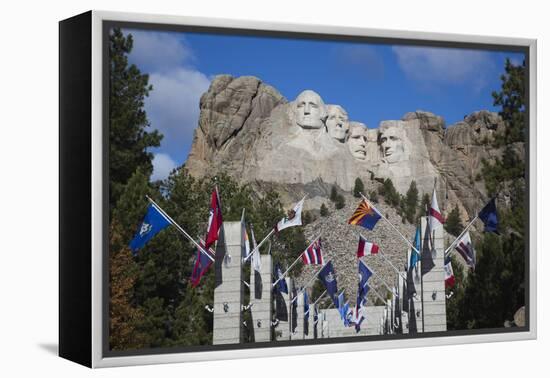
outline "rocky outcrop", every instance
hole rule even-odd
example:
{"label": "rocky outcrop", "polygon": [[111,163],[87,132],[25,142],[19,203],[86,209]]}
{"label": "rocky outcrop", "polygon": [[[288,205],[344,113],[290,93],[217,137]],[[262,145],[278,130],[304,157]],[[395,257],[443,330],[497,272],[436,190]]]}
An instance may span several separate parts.
{"label": "rocky outcrop", "polygon": [[184,167],[194,176],[214,175],[223,171],[241,182],[251,183],[258,191],[273,185],[281,194],[285,205],[295,201],[305,193],[311,195],[305,209],[318,208],[328,195],[322,188],[336,185],[345,191],[351,191],[356,178],[361,178],[368,188],[376,188],[377,183],[389,177],[399,193],[405,194],[414,179],[421,194],[431,192],[435,183],[444,215],[457,205],[465,221],[478,210],[487,196],[480,175],[483,160],[490,161],[502,154],[501,150],[492,147],[493,142],[505,128],[504,122],[497,114],[483,110],[468,115],[459,123],[446,127],[444,119],[432,113],[419,110],[405,114],[400,120],[382,121],[378,128],[367,128],[356,122],[351,122],[344,141],[337,139],[328,132],[326,124],[327,110],[320,96],[312,91],[304,91],[296,100],[289,102],[274,88],[254,77],[246,76],[236,78],[223,74],[213,80],[209,89],[202,97],[200,103],[201,113],[192,148]]}

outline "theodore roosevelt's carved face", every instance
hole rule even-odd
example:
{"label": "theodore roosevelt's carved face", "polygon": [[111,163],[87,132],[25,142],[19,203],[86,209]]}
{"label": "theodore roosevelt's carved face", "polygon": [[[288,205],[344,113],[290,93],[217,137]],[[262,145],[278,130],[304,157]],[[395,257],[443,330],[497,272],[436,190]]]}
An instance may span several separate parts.
{"label": "theodore roosevelt's carved face", "polygon": [[404,134],[403,129],[395,126],[384,128],[380,133],[379,142],[383,158],[389,163],[395,163],[404,160],[406,157],[404,143]]}
{"label": "theodore roosevelt's carved face", "polygon": [[347,145],[349,150],[353,157],[359,160],[366,160],[367,144],[367,127],[363,123],[355,122],[350,122],[349,129],[349,133],[347,139]]}
{"label": "theodore roosevelt's carved face", "polygon": [[338,105],[327,105],[327,117],[326,124],[329,135],[333,138],[343,143],[344,142],[349,129],[349,121],[347,112],[343,108]]}
{"label": "theodore roosevelt's carved face", "polygon": [[319,129],[323,127],[326,116],[326,108],[324,103],[320,96],[315,92],[310,90],[306,90],[299,94],[295,101],[294,108],[297,125],[305,129]]}

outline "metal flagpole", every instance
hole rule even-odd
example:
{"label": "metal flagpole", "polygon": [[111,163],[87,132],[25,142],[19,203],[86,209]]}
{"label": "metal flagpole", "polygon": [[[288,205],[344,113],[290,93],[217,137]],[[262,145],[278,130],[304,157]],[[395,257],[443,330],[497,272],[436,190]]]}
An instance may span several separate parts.
{"label": "metal flagpole", "polygon": [[380,251],[379,252],[379,253],[384,260],[395,270],[398,275],[404,278],[406,278],[407,277],[401,274],[403,273],[399,271],[390,260],[386,258],[384,254]]}
{"label": "metal flagpole", "polygon": [[393,291],[390,288],[382,278],[370,267],[363,261],[361,259],[361,262],[367,266],[367,267],[373,274],[375,276],[380,279],[380,280],[387,289],[391,292]]}
{"label": "metal flagpole", "polygon": [[325,291],[316,299],[312,305],[315,305],[324,297],[327,292],[327,290],[323,290]]}
{"label": "metal flagpole", "polygon": [[[307,287],[312,283],[314,279],[316,279],[319,274],[323,268],[325,266],[323,265],[314,275],[299,291],[297,294],[304,292]],[[296,298],[297,300],[297,295],[291,302],[291,303],[295,301]],[[329,261],[331,261],[330,259]]]}
{"label": "metal flagpole", "polygon": [[377,295],[379,299],[383,301],[385,303],[386,303],[386,299],[385,299],[380,295],[376,289],[367,283],[366,282],[366,286],[370,287],[368,288],[374,291],[373,292]]}
{"label": "metal flagpole", "polygon": [[243,262],[246,262],[255,252],[257,250],[272,236],[275,231],[274,227],[263,240],[249,253],[243,260]]}
{"label": "metal flagpole", "polygon": [[203,253],[207,255],[207,257],[211,259],[211,261],[215,261],[215,259],[201,246],[178,224],[154,201],[148,196],[146,194],[146,197],[153,206],[159,211],[160,211],[163,216],[174,226],[187,238]]}
{"label": "metal flagpole", "polygon": [[369,205],[373,207],[380,216],[383,219],[397,232],[406,243],[418,253],[420,254],[420,253],[412,243],[394,226],[381,212],[376,209],[376,208],[368,199],[364,194],[360,193],[360,194],[363,198]]}
{"label": "metal flagpole", "polygon": [[444,256],[446,257],[455,246],[457,242],[461,239],[473,224],[476,219],[478,219],[478,215],[476,215],[465,228],[459,235],[451,244],[445,251]]}
{"label": "metal flagpole", "polygon": [[[268,234],[258,245],[249,255],[244,258],[243,262],[246,262],[255,251],[255,250],[260,248],[267,240],[268,239],[275,233],[276,229],[275,226]],[[307,193],[306,195],[297,203],[304,201],[307,196]]]}
{"label": "metal flagpole", "polygon": [[308,246],[294,261],[287,269],[284,273],[282,273],[280,277],[272,284],[273,288],[281,279],[283,279],[285,276],[290,270],[301,258],[303,254],[309,248],[320,238],[321,234],[318,235]]}

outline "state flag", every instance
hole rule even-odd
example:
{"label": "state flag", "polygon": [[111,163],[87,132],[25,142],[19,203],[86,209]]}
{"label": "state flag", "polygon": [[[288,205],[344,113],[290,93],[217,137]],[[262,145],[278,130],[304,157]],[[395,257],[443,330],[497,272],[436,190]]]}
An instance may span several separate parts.
{"label": "state flag", "polygon": [[211,197],[211,202],[210,206],[208,223],[207,234],[205,244],[205,249],[209,249],[219,238],[219,232],[222,226],[223,222],[222,212],[221,207],[221,203],[217,187],[213,191]]}
{"label": "state flag", "polygon": [[442,226],[445,222],[441,213],[439,207],[436,194],[436,189],[434,187],[430,209],[429,208],[428,221],[430,230],[432,231]]}
{"label": "state flag", "polygon": [[363,200],[355,211],[352,216],[348,221],[348,224],[359,225],[372,231],[376,224],[381,217],[379,211],[365,200]]}
{"label": "state flag", "polygon": [[302,260],[305,265],[323,265],[324,263],[321,238],[319,238],[308,247],[302,254]]}
{"label": "state flag", "polygon": [[287,214],[287,216],[282,219],[277,224],[274,231],[278,232],[286,228],[297,226],[302,226],[301,215],[304,202],[304,199],[300,200]]}
{"label": "state flag", "polygon": [[372,255],[377,254],[379,250],[379,246],[377,244],[370,242],[367,241],[367,239],[360,235],[359,240],[357,252],[357,258],[360,258],[366,255]]}
{"label": "state flag", "polygon": [[[197,253],[192,274],[190,278],[190,282],[193,287],[199,286],[201,279],[210,267],[213,262],[212,258],[204,252],[201,251],[201,249],[197,248]],[[204,248],[204,243],[200,242],[201,247]]]}
{"label": "state flag", "polygon": [[153,204],[149,204],[147,211],[134,237],[129,244],[130,249],[135,256],[137,250],[141,248],[157,234],[162,230],[172,224],[159,208]]}
{"label": "state flag", "polygon": [[338,308],[338,300],[336,296],[337,289],[337,282],[332,263],[330,260],[326,265],[324,265],[319,273],[318,277],[324,285],[326,290],[336,307]]}
{"label": "state flag", "polygon": [[475,269],[476,259],[476,253],[472,243],[469,231],[464,234],[456,245],[455,249],[457,250],[462,257],[466,263],[471,269]]}
{"label": "state flag", "polygon": [[478,215],[479,219],[483,220],[484,226],[484,232],[489,232],[498,233],[498,223],[499,223],[497,211],[496,206],[495,198],[492,198],[483,208]]}
{"label": "state flag", "polygon": [[275,276],[274,282],[278,281],[274,288],[276,292],[278,292],[288,294],[288,287],[285,278],[283,277],[283,273],[279,263],[276,263],[275,268],[275,272],[274,276]]}
{"label": "state flag", "polygon": [[454,286],[455,282],[455,278],[454,273],[452,267],[451,260],[447,259],[444,266],[445,278],[445,286],[446,288],[450,288]]}

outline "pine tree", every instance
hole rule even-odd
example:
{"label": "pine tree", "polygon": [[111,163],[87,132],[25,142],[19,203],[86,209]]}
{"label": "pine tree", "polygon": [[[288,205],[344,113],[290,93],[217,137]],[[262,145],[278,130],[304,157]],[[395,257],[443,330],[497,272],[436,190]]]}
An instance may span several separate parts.
{"label": "pine tree", "polygon": [[327,207],[326,207],[324,203],[323,203],[320,208],[320,214],[323,218],[324,217],[328,216],[329,212]]}
{"label": "pine tree", "polygon": [[339,194],[340,195],[337,195],[335,203],[335,208],[337,209],[341,209],[345,207],[345,199],[343,195]]}
{"label": "pine tree", "polygon": [[456,204],[453,209],[448,215],[446,220],[444,224],[444,228],[447,232],[456,237],[461,233],[464,227],[462,224],[458,207]]}
{"label": "pine tree", "polygon": [[149,176],[152,171],[152,153],[147,150],[151,147],[159,147],[162,137],[158,131],[145,131],[150,126],[144,107],[144,100],[152,89],[147,74],[142,74],[136,66],[128,64],[128,55],[133,49],[133,40],[131,34],[125,37],[119,28],[114,28],[109,37],[110,74],[109,115],[109,197],[110,209],[112,210],[123,190],[125,184],[136,170],[141,166]]}
{"label": "pine tree", "polygon": [[492,93],[493,99],[493,105],[501,107],[499,114],[506,123],[506,128],[504,137],[497,141],[501,145],[517,142],[523,142],[525,139],[525,121],[525,86],[526,72],[525,61],[519,65],[515,65],[507,58],[505,64],[505,74],[501,75],[501,79],[502,83],[500,92],[495,91]]}
{"label": "pine tree", "polygon": [[404,208],[406,220],[410,223],[415,223],[416,219],[416,214],[418,202],[418,190],[414,179],[411,183],[409,188],[406,194],[405,201],[404,199],[405,204]]}
{"label": "pine tree", "polygon": [[356,198],[361,198],[361,193],[363,193],[365,189],[362,181],[360,178],[356,178],[354,186],[353,193]]}
{"label": "pine tree", "polygon": [[331,189],[330,195],[330,199],[332,202],[336,202],[338,194],[336,186],[333,185]]}

